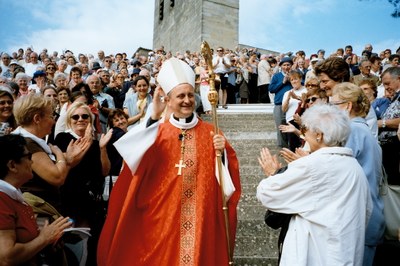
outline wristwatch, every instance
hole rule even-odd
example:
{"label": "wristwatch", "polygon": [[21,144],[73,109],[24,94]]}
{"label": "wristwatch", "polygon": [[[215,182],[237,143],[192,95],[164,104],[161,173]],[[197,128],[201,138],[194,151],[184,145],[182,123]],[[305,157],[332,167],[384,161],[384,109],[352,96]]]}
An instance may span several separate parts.
{"label": "wristwatch", "polygon": [[386,126],[386,119],[382,119],[382,128],[385,128]]}

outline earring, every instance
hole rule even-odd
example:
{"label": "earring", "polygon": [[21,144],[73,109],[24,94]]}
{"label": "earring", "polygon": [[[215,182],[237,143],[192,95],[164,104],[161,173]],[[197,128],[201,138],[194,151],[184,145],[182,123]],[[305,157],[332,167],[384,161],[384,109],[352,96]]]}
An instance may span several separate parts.
{"label": "earring", "polygon": [[320,142],[320,138],[316,138],[316,141],[319,142]]}

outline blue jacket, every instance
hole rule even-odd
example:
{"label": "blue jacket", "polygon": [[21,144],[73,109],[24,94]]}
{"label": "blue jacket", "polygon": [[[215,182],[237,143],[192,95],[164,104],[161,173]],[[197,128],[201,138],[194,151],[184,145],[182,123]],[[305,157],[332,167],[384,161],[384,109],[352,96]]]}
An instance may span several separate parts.
{"label": "blue jacket", "polygon": [[373,210],[366,230],[365,241],[365,245],[370,245],[372,246],[377,245],[383,236],[385,228],[383,209],[383,202],[379,192],[379,186],[382,176],[382,151],[377,141],[373,136],[364,118],[356,117],[351,120],[351,132],[346,144],[346,147],[351,148],[353,152],[353,155],[357,160],[363,169],[368,181],[372,200],[373,202]]}
{"label": "blue jacket", "polygon": [[389,106],[391,102],[390,99],[389,99],[385,97],[381,97],[383,98],[378,98],[373,101],[372,103],[372,107],[374,110],[376,114],[378,121],[381,117],[381,116],[386,110]]}
{"label": "blue jacket", "polygon": [[281,72],[277,72],[279,73],[274,74],[272,78],[271,82],[269,86],[269,92],[275,94],[274,100],[274,104],[277,105],[282,105],[283,96],[286,91],[288,91],[293,88],[292,87],[291,83],[289,81],[284,84],[283,83],[284,76]]}

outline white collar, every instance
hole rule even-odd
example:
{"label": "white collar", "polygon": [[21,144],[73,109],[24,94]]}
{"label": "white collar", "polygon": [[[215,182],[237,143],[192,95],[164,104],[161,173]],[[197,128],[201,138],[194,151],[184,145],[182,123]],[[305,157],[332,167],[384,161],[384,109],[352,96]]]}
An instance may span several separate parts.
{"label": "white collar", "polygon": [[21,190],[16,188],[7,182],[3,180],[0,179],[0,192],[2,192],[6,194],[13,199],[22,203],[26,204],[22,195],[22,194]]}
{"label": "white collar", "polygon": [[173,114],[171,114],[169,121],[172,125],[178,128],[183,129],[190,129],[196,126],[199,120],[198,119],[196,114],[194,114],[193,119],[189,122],[187,123],[185,119],[180,119],[180,121],[177,121],[173,116]]}
{"label": "white collar", "polygon": [[74,131],[71,130],[73,129],[68,129],[64,131],[66,132],[64,133],[68,133],[74,137],[74,138],[78,139],[82,138],[81,137],[77,135]]}
{"label": "white collar", "polygon": [[34,135],[26,130],[20,126],[11,133],[13,134],[20,135],[26,138],[29,138],[36,142],[43,150],[47,153],[51,160],[55,161],[56,159],[49,146],[46,142],[46,141]]}

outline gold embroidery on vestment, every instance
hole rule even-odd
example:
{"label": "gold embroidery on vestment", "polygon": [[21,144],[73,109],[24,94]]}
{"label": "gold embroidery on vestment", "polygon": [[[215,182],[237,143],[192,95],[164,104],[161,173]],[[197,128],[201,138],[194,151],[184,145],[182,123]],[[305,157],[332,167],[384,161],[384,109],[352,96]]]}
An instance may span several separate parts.
{"label": "gold embroidery on vestment", "polygon": [[196,224],[196,171],[196,153],[195,138],[193,130],[188,130],[184,136],[185,140],[184,158],[185,168],[182,169],[182,186],[181,203],[180,240],[180,251],[181,265],[189,266],[194,265],[195,238]]}

